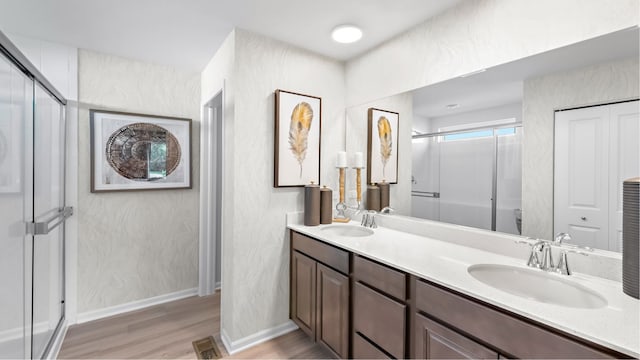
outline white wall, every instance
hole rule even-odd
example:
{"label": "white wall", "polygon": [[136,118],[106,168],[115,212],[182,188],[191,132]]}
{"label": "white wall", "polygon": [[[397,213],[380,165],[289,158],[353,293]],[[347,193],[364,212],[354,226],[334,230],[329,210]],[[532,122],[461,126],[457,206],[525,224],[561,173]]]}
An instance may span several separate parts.
{"label": "white wall", "polygon": [[78,101],[78,49],[67,45],[31,38],[16,34],[6,34],[10,39],[27,58],[67,100]]}
{"label": "white wall", "polygon": [[554,110],[588,105],[601,104],[614,101],[640,97],[640,85],[639,60],[635,58],[597,65],[568,72],[543,76],[525,81],[523,97],[523,122],[525,129],[524,135],[523,168],[523,235],[539,238],[551,239],[553,235],[553,174]]}
{"label": "white wall", "polygon": [[347,104],[353,105],[408,91],[478,70],[505,63],[639,24],[640,3],[636,0],[605,1],[601,0],[540,0],[536,1],[518,0],[470,0],[428,20],[424,23],[353,60],[346,63]]}
{"label": "white wall", "polygon": [[[337,176],[333,167],[336,152],[344,149],[344,71],[341,63],[247,31],[235,29],[233,40],[227,39],[223,48],[202,73],[202,89],[213,95],[224,78],[226,99],[233,98],[231,103],[225,102],[225,177],[223,227],[222,332],[232,349],[252,335],[288,322],[289,278],[289,241],[285,226],[285,212],[303,209],[303,188],[273,188],[274,90],[281,89],[322,97],[321,183],[335,188]],[[232,72],[228,73],[230,60],[233,64]],[[208,100],[209,95],[203,95],[203,101]]]}
{"label": "white wall", "polygon": [[[185,72],[177,69],[84,50],[79,51],[79,138],[78,183],[79,201],[76,214],[79,222],[78,267],[78,313],[85,313],[121,304],[196,287],[198,282],[198,228],[200,81],[199,74]],[[134,192],[90,193],[89,110],[98,108],[147,114],[192,118],[192,173],[193,189]]]}

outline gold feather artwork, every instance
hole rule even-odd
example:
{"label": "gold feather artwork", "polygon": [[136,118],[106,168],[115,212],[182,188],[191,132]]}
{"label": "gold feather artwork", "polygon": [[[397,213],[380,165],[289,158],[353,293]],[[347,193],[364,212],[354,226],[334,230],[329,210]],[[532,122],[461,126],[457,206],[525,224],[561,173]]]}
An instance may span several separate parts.
{"label": "gold feather artwork", "polygon": [[389,121],[385,116],[381,116],[378,121],[378,131],[380,142],[380,149],[381,159],[383,166],[383,176],[385,176],[385,171],[386,165],[388,161],[391,156],[392,150],[392,132],[391,125]]}
{"label": "gold feather artwork", "polygon": [[313,111],[310,105],[306,102],[301,102],[296,105],[293,110],[291,116],[291,120],[289,132],[289,141],[290,149],[300,166],[300,178],[302,178],[303,163],[305,158],[308,144],[308,137],[313,118]]}

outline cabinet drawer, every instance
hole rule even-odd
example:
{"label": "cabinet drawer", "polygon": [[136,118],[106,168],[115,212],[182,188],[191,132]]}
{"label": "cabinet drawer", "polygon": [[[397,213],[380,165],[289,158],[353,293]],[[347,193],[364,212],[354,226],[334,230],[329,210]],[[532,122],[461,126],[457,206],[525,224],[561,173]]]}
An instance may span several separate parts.
{"label": "cabinet drawer", "polygon": [[406,306],[391,299],[360,283],[356,282],[354,286],[353,328],[355,333],[360,333],[369,339],[390,354],[396,358],[405,358]]}
{"label": "cabinet drawer", "polygon": [[291,231],[291,240],[292,248],[313,258],[316,260],[345,274],[349,274],[349,253],[317,240],[308,237],[297,232]]}
{"label": "cabinet drawer", "polygon": [[376,263],[360,256],[355,256],[353,265],[354,267],[353,271],[356,279],[368,285],[392,296],[398,299],[405,300],[406,298],[406,275],[403,273],[385,266]]}
{"label": "cabinet drawer", "polygon": [[416,333],[416,358],[433,359],[498,359],[500,354],[464,336],[421,315],[416,313],[415,315]]}
{"label": "cabinet drawer", "polygon": [[353,359],[391,359],[386,354],[373,345],[359,334],[355,334],[353,338]]}
{"label": "cabinet drawer", "polygon": [[519,358],[613,358],[613,356],[597,350],[540,327],[450,292],[422,281],[416,280],[416,308],[488,344],[506,353]]}

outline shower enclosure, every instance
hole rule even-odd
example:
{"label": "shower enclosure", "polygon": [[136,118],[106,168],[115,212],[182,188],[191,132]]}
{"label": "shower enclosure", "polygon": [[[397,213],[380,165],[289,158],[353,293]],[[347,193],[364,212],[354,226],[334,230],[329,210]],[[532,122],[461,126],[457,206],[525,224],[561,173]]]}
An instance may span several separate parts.
{"label": "shower enclosure", "polygon": [[416,217],[479,228],[515,234],[520,234],[521,212],[521,148],[522,128],[520,123],[508,123],[503,125],[471,127],[425,134],[414,134],[412,145],[412,215]]}
{"label": "shower enclosure", "polygon": [[47,356],[53,340],[59,333],[64,317],[64,220],[71,215],[71,208],[65,208],[64,197],[64,168],[65,100],[1,32],[0,34],[0,358],[41,358]]}

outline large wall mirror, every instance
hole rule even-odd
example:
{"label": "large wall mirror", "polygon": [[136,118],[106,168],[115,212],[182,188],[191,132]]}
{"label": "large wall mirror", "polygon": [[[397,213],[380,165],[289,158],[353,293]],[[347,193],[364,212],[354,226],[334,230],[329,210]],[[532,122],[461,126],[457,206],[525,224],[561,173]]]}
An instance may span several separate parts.
{"label": "large wall mirror", "polygon": [[371,107],[398,112],[400,119],[398,184],[391,187],[392,206],[402,215],[551,240],[559,232],[570,233],[572,244],[612,251],[621,251],[621,225],[622,183],[624,179],[640,176],[639,57],[639,29],[635,27],[477,72],[412,91],[347,108],[347,152],[366,151],[367,109]]}

